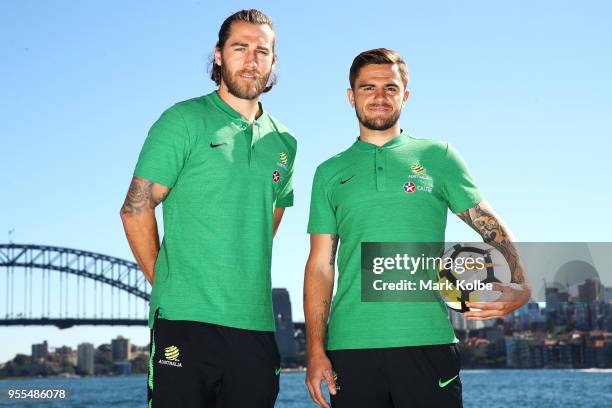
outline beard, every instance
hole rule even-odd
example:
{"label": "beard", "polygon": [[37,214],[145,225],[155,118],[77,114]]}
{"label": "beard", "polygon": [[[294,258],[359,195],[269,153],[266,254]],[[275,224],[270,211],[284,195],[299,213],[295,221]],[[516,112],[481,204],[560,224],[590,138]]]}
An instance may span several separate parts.
{"label": "beard", "polygon": [[[221,75],[223,83],[227,86],[229,93],[241,99],[252,100],[258,98],[261,93],[263,93],[268,83],[268,80],[271,74],[271,70],[262,76],[258,71],[240,70],[233,73],[228,69],[226,64],[221,64]],[[253,75],[255,79],[252,81],[241,79],[240,75],[245,74]]]}
{"label": "beard", "polygon": [[400,116],[401,110],[393,111],[390,116],[382,117],[381,116],[375,117],[370,117],[366,114],[359,111],[356,106],[355,110],[356,114],[359,121],[362,125],[368,129],[378,131],[383,131],[388,129],[394,126],[398,121]]}

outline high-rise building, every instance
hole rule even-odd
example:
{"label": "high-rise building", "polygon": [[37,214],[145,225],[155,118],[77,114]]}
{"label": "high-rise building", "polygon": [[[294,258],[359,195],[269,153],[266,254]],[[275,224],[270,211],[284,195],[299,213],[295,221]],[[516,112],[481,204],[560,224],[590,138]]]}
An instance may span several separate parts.
{"label": "high-rise building", "polygon": [[275,318],[276,329],[275,336],[281,358],[284,360],[288,358],[294,357],[296,352],[295,348],[294,333],[294,325],[292,319],[292,312],[289,292],[284,288],[273,288],[272,294],[273,298],[273,306]]}
{"label": "high-rise building", "polygon": [[112,340],[111,344],[112,354],[112,362],[120,362],[129,361],[131,356],[131,349],[130,340],[121,336],[116,337],[118,338]]}
{"label": "high-rise building", "polygon": [[78,345],[77,352],[77,367],[80,372],[89,375],[94,375],[94,353],[95,353],[93,344],[89,343],[82,343]]}
{"label": "high-rise building", "polygon": [[127,375],[131,374],[132,370],[131,369],[131,363],[128,361],[124,361],[122,362],[117,362],[113,363],[113,372],[117,375]]}
{"label": "high-rise building", "polygon": [[603,300],[605,295],[604,287],[601,283],[599,279],[594,279],[590,278],[585,280],[584,283],[578,286],[578,300],[581,302],[589,303]]}
{"label": "high-rise building", "polygon": [[449,308],[448,311],[449,317],[452,325],[455,330],[460,330],[465,331],[467,328],[467,320],[464,314],[455,311]]}
{"label": "high-rise building", "polygon": [[46,340],[43,343],[39,344],[33,344],[32,347],[32,362],[40,362],[46,360],[47,357],[49,353],[48,352],[48,344]]}
{"label": "high-rise building", "polygon": [[545,286],[545,290],[546,312],[547,315],[555,315],[557,318],[562,312],[562,310],[567,303],[569,299],[569,294],[566,288],[563,287]]}
{"label": "high-rise building", "polygon": [[533,322],[539,322],[543,321],[543,319],[539,304],[535,302],[532,302],[527,304],[528,315],[529,317],[530,323]]}
{"label": "high-rise building", "polygon": [[529,368],[533,367],[533,352],[528,339],[521,335],[516,337],[516,335],[511,337],[505,337],[506,362],[506,366],[510,368]]}
{"label": "high-rise building", "polygon": [[604,301],[607,302],[612,302],[612,287],[604,287]]}
{"label": "high-rise building", "polygon": [[62,346],[55,349],[55,358],[60,364],[64,364],[77,365],[77,355],[73,351],[71,347],[66,346]]}

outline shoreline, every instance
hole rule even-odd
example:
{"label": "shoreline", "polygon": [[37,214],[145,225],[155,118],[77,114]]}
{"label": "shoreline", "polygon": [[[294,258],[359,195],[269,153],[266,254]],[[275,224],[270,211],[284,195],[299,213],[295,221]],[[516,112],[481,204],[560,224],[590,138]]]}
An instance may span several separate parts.
{"label": "shoreline", "polygon": [[[594,367],[586,368],[488,368],[484,367],[482,368],[462,368],[460,372],[497,371],[568,371],[600,373],[612,373],[612,367],[606,368],[598,368]],[[135,377],[147,375],[143,373],[138,374],[118,375],[98,375],[86,376],[72,375],[68,376],[64,375],[49,376],[45,377],[41,376],[29,377],[10,377],[0,378],[0,382],[4,381],[19,380],[70,379],[68,380],[79,379],[104,378]],[[288,368],[281,370],[281,374],[306,373],[306,368]]]}

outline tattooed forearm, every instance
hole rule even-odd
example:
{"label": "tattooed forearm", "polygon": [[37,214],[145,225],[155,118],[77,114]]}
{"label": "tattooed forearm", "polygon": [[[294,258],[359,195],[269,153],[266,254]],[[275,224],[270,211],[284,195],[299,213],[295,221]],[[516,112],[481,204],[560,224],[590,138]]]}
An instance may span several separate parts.
{"label": "tattooed forearm", "polygon": [[326,335],[331,300],[326,298],[320,298],[312,301],[314,302],[307,317],[312,317],[307,320],[307,339],[314,342],[316,344],[320,343],[322,345]]}
{"label": "tattooed forearm", "polygon": [[164,191],[155,192],[154,188],[155,186],[153,182],[139,177],[134,177],[131,183],[124,203],[121,209],[121,214],[139,214],[145,209],[149,208],[152,209],[162,202],[168,193],[169,189],[161,189]]}
{"label": "tattooed forearm", "polygon": [[499,218],[488,205],[485,201],[468,210],[457,214],[462,220],[482,236],[484,241],[499,250],[508,262],[512,278],[512,282],[522,284],[526,284],[523,268],[519,259],[517,250],[513,242],[513,238],[510,232]]}
{"label": "tattooed forearm", "polygon": [[321,303],[322,311],[319,316],[320,320],[318,321],[323,324],[327,324],[327,320],[329,315],[330,301],[330,299],[321,299]]}
{"label": "tattooed forearm", "polygon": [[330,260],[329,264],[334,267],[335,263],[336,255],[338,246],[339,238],[337,234],[332,236],[332,248]]}
{"label": "tattooed forearm", "polygon": [[498,221],[495,216],[480,204],[466,211],[457,214],[460,218],[482,236],[485,242],[490,243],[499,239],[500,239],[504,232],[500,226]]}
{"label": "tattooed forearm", "polygon": [[131,183],[122,209],[122,213],[140,213],[145,208],[151,208],[151,199],[153,183],[147,180],[136,177],[134,177]]}
{"label": "tattooed forearm", "polygon": [[324,342],[333,291],[335,270],[335,254],[339,239],[337,235],[321,234],[311,234],[311,249],[305,269],[304,286],[304,313],[306,325],[307,352],[309,356],[325,354]]}
{"label": "tattooed forearm", "polygon": [[316,316],[316,319],[314,327],[316,331],[316,336],[320,338],[324,338],[326,330],[329,313],[330,299],[321,299],[319,311]]}

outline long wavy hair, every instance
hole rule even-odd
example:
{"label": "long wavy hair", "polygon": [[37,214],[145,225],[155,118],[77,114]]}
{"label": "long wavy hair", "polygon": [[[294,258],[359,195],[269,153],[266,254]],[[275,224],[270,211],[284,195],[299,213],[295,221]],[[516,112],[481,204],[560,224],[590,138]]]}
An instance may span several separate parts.
{"label": "long wavy hair", "polygon": [[[222,51],[225,44],[230,35],[231,25],[235,21],[250,23],[250,24],[267,25],[274,31],[274,27],[272,19],[262,12],[256,9],[247,9],[236,12],[225,19],[220,28],[218,35],[218,40],[215,47]],[[210,77],[218,86],[221,84],[222,72],[222,67],[215,62],[214,54],[211,56]],[[277,83],[277,74],[273,71],[263,92],[268,92]],[[272,52],[274,52],[275,38],[274,38],[272,46]]]}

